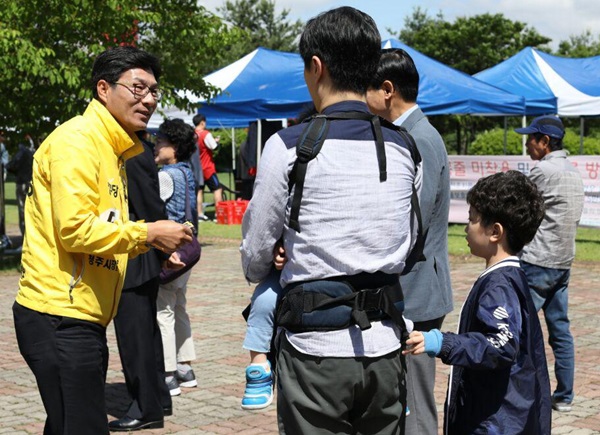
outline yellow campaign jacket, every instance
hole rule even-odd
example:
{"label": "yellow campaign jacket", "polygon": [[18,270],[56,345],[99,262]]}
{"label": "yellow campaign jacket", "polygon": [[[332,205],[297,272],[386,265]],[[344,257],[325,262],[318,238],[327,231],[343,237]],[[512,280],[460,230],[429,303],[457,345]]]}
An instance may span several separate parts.
{"label": "yellow campaign jacket", "polygon": [[77,116],[55,129],[41,145],[34,156],[32,183],[25,206],[26,235],[24,240],[22,258],[23,271],[16,300],[21,305],[39,312],[80,319],[107,326],[115,315],[120,297],[128,258],[146,251],[147,224],[129,221],[124,160],[142,152],[143,148],[137,137],[129,135],[99,101],[93,100],[82,116]]}

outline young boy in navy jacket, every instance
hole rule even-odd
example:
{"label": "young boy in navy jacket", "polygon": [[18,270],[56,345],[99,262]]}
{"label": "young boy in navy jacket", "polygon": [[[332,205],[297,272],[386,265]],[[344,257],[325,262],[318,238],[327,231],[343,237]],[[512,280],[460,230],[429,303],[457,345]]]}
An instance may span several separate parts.
{"label": "young boy in navy jacket", "polygon": [[466,238],[472,254],[486,259],[486,268],[473,285],[460,313],[458,333],[442,332],[436,329],[426,332],[413,331],[410,335],[405,354],[420,354],[424,352],[440,358],[446,364],[452,365],[445,407],[444,434],[550,434],[551,426],[550,387],[542,331],[530,294],[526,278],[516,255],[534,236],[544,216],[544,202],[535,185],[524,175],[517,171],[508,171],[480,179],[468,193],[469,221],[466,227]]}

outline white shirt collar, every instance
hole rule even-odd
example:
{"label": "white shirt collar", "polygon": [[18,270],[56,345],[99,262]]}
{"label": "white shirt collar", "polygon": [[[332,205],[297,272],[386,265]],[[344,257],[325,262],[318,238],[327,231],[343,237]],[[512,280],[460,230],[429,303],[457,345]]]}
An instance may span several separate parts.
{"label": "white shirt collar", "polygon": [[401,126],[412,113],[419,108],[418,104],[415,104],[415,105],[402,114],[402,115],[393,122],[396,125]]}

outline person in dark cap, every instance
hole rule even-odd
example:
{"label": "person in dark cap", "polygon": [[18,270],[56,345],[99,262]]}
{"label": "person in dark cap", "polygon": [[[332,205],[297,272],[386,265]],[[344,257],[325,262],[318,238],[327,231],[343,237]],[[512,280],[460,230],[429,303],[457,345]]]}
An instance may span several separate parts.
{"label": "person in dark cap", "polygon": [[582,178],[578,170],[567,158],[567,151],[563,150],[563,139],[565,132],[563,124],[557,116],[548,115],[535,118],[528,127],[516,129],[517,133],[528,135],[526,146],[531,158],[540,162],[532,168],[529,177],[543,194],[546,210],[544,218],[532,242],[520,252],[521,265],[526,274],[536,310],[543,309],[549,336],[549,341],[555,357],[555,373],[557,385],[552,397],[552,406],[556,411],[565,412],[570,411],[574,395],[574,341],[569,329],[570,323],[568,316],[568,288],[571,265],[575,255],[575,242],[576,230],[583,210],[584,194]]}

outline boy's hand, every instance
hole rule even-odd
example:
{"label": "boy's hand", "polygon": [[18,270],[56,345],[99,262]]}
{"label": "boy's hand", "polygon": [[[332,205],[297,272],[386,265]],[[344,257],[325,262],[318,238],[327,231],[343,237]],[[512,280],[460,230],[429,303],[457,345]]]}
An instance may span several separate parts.
{"label": "boy's hand", "polygon": [[425,352],[424,345],[425,340],[422,332],[418,331],[414,331],[410,333],[409,338],[406,342],[406,350],[402,351],[404,355],[410,354],[417,355]]}
{"label": "boy's hand", "polygon": [[403,351],[404,355],[409,353],[415,355],[421,354],[425,352],[431,357],[435,357],[440,353],[442,345],[443,337],[442,333],[438,329],[434,329],[427,332],[413,331],[409,336],[409,338],[406,342],[407,350]]}
{"label": "boy's hand", "polygon": [[277,270],[282,270],[284,266],[287,261],[287,259],[285,256],[285,251],[281,242],[278,242],[275,247],[273,251],[273,262],[276,269]]}

